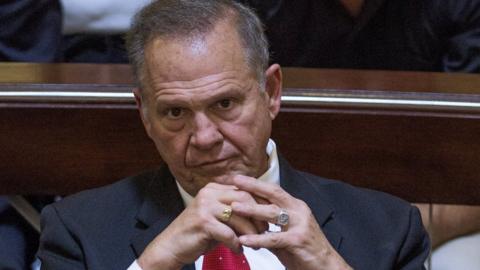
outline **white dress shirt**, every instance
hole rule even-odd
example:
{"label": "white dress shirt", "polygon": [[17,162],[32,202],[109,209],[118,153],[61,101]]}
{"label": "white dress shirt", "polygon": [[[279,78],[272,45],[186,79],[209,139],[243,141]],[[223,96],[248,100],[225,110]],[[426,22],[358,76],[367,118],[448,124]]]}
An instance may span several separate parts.
{"label": "white dress shirt", "polygon": [[63,17],[62,34],[88,33],[103,34],[117,34],[126,32],[130,27],[131,19],[138,10],[152,1],[150,0],[124,0],[120,2],[116,0],[61,0]]}
{"label": "white dress shirt", "polygon": [[[251,270],[285,270],[285,267],[280,262],[276,256],[267,249],[263,249],[255,250],[244,246],[244,253],[249,263]],[[262,175],[257,180],[277,184],[280,184],[280,177],[278,157],[275,143],[271,138],[267,145],[266,152],[269,157],[269,169]],[[194,198],[182,188],[178,182],[177,183],[178,188],[184,202],[187,207]],[[195,270],[202,270],[203,258],[203,254],[195,262]],[[136,260],[135,260],[127,270],[142,270]],[[269,224],[269,231],[280,231],[279,227],[273,224]]]}

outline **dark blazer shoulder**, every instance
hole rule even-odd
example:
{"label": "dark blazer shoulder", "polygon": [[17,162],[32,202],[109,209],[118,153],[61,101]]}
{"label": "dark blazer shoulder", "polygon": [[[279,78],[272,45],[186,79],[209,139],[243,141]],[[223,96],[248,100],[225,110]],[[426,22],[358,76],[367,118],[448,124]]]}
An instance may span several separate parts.
{"label": "dark blazer shoulder", "polygon": [[321,200],[332,208],[333,212],[333,218],[340,224],[348,224],[345,228],[339,227],[343,234],[350,234],[355,231],[350,228],[354,225],[362,228],[375,231],[380,235],[386,236],[385,241],[390,239],[393,231],[400,237],[408,235],[412,216],[419,219],[419,212],[417,208],[410,203],[402,199],[387,193],[379,191],[355,186],[341,181],[323,178],[304,172],[298,172],[317,192],[321,196]]}
{"label": "dark blazer shoulder", "polygon": [[339,210],[345,205],[349,205],[353,202],[370,205],[371,204],[379,208],[379,209],[383,208],[387,211],[397,208],[407,210],[411,207],[411,204],[400,198],[384,192],[355,186],[345,182],[321,177],[302,171],[297,171],[298,174],[313,187],[317,189],[321,189],[323,194],[328,197],[328,200],[333,203],[333,207]]}
{"label": "dark blazer shoulder", "polygon": [[125,211],[132,208],[132,205],[139,205],[143,200],[143,195],[159,173],[156,171],[149,171],[138,175],[125,178],[107,186],[100,187],[87,190],[68,196],[52,205],[60,214],[73,215],[78,219],[82,219],[82,215],[86,215],[87,220],[93,218],[92,215],[109,213],[117,211]]}
{"label": "dark blazer shoulder", "polygon": [[139,232],[137,216],[150,186],[161,181],[158,171],[153,171],[126,178],[110,185],[84,191],[74,194],[44,208],[42,212],[42,231],[39,250],[37,254],[45,269],[125,269],[134,261],[135,255],[131,247],[131,238]]}

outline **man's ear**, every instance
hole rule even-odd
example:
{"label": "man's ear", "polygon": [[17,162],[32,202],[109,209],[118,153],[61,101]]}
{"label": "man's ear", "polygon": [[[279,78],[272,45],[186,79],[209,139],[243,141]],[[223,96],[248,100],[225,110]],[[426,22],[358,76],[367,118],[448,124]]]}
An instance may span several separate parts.
{"label": "man's ear", "polygon": [[276,117],[280,109],[281,102],[282,88],[282,76],[281,67],[277,64],[272,64],[266,71],[266,85],[265,90],[268,95],[268,107],[272,121]]}
{"label": "man's ear", "polygon": [[147,134],[150,137],[151,124],[148,118],[146,110],[144,107],[145,106],[143,98],[141,91],[143,91],[139,88],[134,88],[133,91],[134,96],[138,111],[143,124]]}

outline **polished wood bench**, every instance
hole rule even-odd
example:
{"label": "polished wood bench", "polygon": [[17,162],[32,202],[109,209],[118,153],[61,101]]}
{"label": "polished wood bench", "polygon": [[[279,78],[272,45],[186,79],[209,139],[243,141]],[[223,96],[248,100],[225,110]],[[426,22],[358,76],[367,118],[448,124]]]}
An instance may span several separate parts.
{"label": "polished wood bench", "polygon": [[[296,167],[319,175],[394,194],[412,202],[471,204],[480,204],[480,76],[476,75],[414,72],[363,71],[286,68],[284,72],[284,87],[282,111],[274,123],[273,136],[282,154]],[[67,194],[109,183],[140,171],[157,167],[161,162],[152,143],[145,134],[131,92],[133,85],[129,65],[55,64],[0,64],[0,194]]]}

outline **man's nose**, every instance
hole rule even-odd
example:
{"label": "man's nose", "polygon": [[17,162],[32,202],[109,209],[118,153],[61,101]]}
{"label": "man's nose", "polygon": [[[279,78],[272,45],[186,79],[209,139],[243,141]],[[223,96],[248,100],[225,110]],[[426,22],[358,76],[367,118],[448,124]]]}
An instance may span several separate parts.
{"label": "man's nose", "polygon": [[217,144],[222,142],[224,136],[220,132],[216,123],[209,118],[206,114],[202,113],[198,113],[194,116],[193,125],[191,140],[191,145],[201,150],[208,150],[212,148]]}

